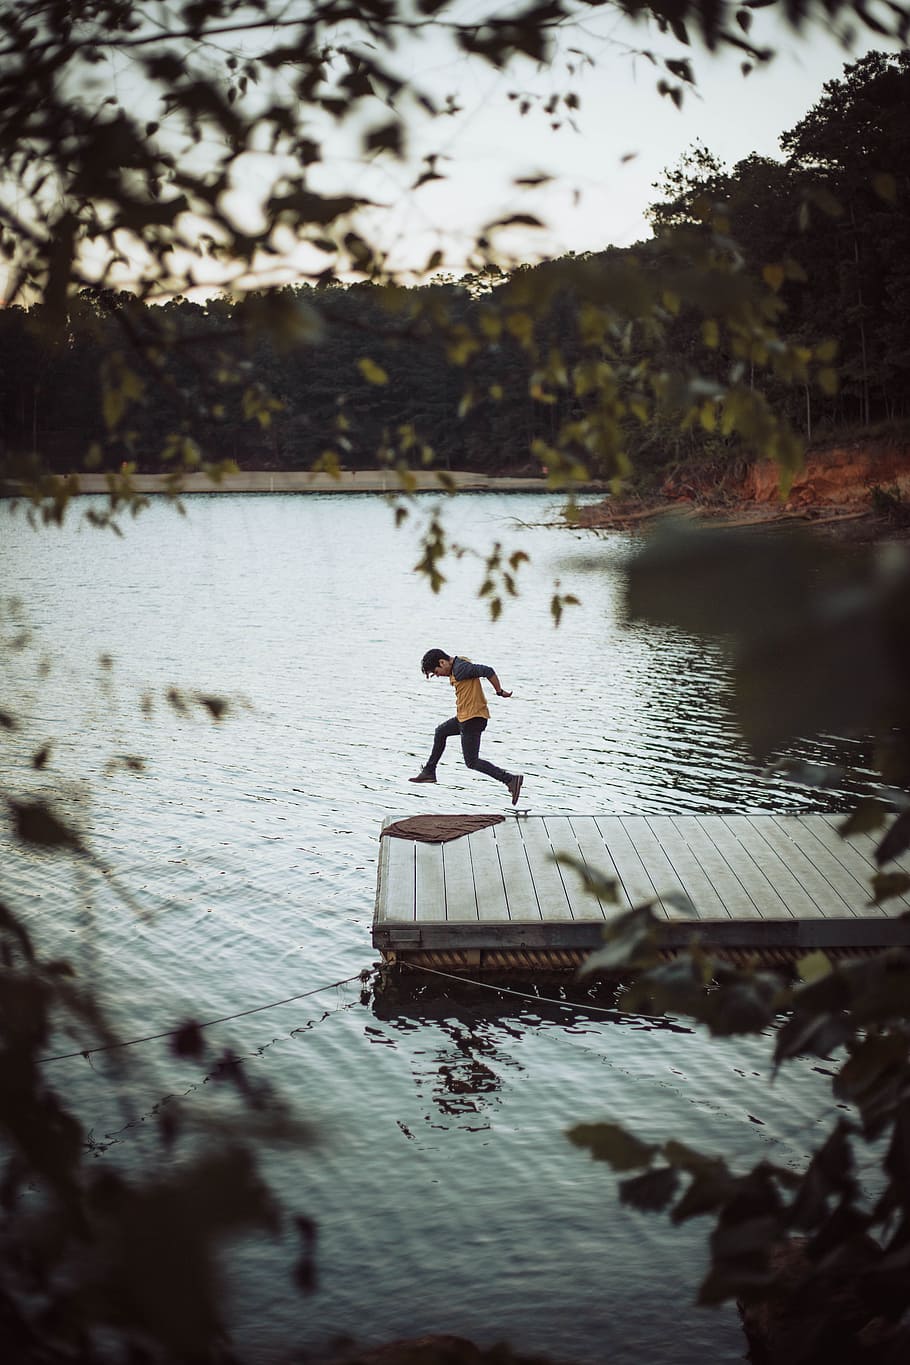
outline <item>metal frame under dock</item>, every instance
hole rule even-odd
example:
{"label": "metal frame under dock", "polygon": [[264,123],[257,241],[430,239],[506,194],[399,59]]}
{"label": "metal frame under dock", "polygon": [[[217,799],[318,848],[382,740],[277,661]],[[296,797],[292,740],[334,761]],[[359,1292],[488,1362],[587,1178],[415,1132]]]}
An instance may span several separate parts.
{"label": "metal frame under dock", "polygon": [[[838,815],[809,814],[596,816],[509,814],[503,821],[444,843],[382,837],[372,941],[390,966],[408,963],[463,973],[574,971],[588,952],[602,944],[604,925],[630,907],[652,901],[660,922],[660,947],[671,954],[697,938],[709,950],[732,958],[756,954],[766,960],[787,960],[818,947],[839,954],[910,944],[910,895],[896,896],[879,905],[870,904],[876,842],[869,834],[841,838]],[[599,900],[584,889],[579,871],[556,860],[566,854],[615,882],[617,903]],[[910,854],[888,863],[888,869],[910,873]],[[680,911],[680,894],[692,905]]]}

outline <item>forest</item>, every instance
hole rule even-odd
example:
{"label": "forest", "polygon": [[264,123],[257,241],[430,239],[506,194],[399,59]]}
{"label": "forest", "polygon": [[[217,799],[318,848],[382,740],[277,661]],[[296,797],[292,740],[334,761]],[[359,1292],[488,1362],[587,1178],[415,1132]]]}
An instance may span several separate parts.
{"label": "forest", "polygon": [[[639,480],[690,459],[749,456],[748,440],[722,417],[709,381],[760,387],[771,410],[802,441],[828,441],[845,428],[899,430],[910,414],[910,52],[872,52],[844,68],[798,125],[781,136],[781,160],[752,155],[728,171],[700,145],[665,175],[649,214],[654,236],[638,244],[536,264],[407,287],[371,278],[345,284],[336,275],[269,294],[152,303],[111,289],[82,289],[62,314],[49,303],[0,310],[0,445],[8,471],[27,466],[39,451],[46,470],[119,469],[126,461],[143,473],[219,459],[250,469],[365,468],[395,460],[498,474],[537,473],[558,435],[571,452],[573,423],[587,431],[604,391],[579,379],[606,351],[623,358],[624,393],[608,414]],[[713,320],[705,252],[723,259],[725,288],[741,291],[744,308],[756,300],[789,347],[822,363],[774,373],[760,341],[737,345],[734,330]],[[618,323],[608,339],[587,315],[590,301],[608,302]],[[698,306],[666,286],[676,272],[701,279]],[[658,279],[659,306],[645,316],[640,299]],[[115,367],[130,356],[128,378],[118,390]],[[152,361],[158,382],[145,384],[140,371]],[[211,381],[213,353],[221,364],[217,393]],[[576,452],[586,468],[597,466],[589,448]],[[635,386],[646,384],[651,402],[636,402]]]}

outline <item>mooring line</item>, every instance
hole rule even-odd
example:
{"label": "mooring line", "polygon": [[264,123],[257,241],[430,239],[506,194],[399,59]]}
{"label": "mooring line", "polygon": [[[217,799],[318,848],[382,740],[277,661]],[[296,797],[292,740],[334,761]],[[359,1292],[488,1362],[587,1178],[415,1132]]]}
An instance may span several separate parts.
{"label": "mooring line", "polygon": [[[363,969],[359,972],[347,978],[315,988],[291,997],[257,1006],[240,1012],[194,1025],[198,1029],[206,1028],[298,1001],[308,997],[359,980],[365,983],[372,973],[371,969]],[[151,1035],[129,1039],[95,1047],[38,1059],[37,1065],[81,1057],[86,1059],[96,1053],[105,1052],[138,1044],[175,1036],[183,1031],[186,1025]]]}

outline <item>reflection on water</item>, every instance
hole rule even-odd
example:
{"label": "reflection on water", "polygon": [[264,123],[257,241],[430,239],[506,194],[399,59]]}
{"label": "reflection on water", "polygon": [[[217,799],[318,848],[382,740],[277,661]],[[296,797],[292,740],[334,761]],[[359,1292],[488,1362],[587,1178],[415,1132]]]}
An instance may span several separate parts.
{"label": "reflection on water", "polygon": [[[319,1223],[317,1286],[301,1299],[290,1278],[300,1247],[295,1233],[239,1248],[227,1268],[236,1342],[248,1361],[269,1365],[319,1353],[340,1335],[368,1342],[443,1330],[568,1360],[688,1364],[743,1354],[734,1313],[699,1313],[691,1305],[704,1264],[704,1230],[696,1220],[680,1230],[619,1205],[612,1176],[566,1142],[564,1130],[577,1121],[611,1117],[657,1142],[671,1136],[745,1164],[761,1156],[798,1165],[831,1109],[827,1075],[796,1062],[769,1086],[769,1039],[720,1042],[686,1026],[536,1000],[470,1003],[427,991],[407,1006],[362,1001],[357,972],[373,963],[370,935],[381,822],[412,813],[498,810],[501,790],[447,755],[434,789],[408,784],[450,702],[448,690],[421,678],[419,657],[434,645],[495,665],[514,698],[493,703],[486,757],[526,773],[524,796],[534,813],[634,813],[838,809],[866,776],[863,748],[825,739],[798,747],[812,761],[845,760],[853,774],[825,795],[761,774],[728,719],[729,673],[721,653],[669,632],[622,626],[620,569],[631,541],[539,526],[557,505],[544,497],[458,496],[446,511],[459,544],[528,549],[521,596],[494,626],[476,599],[477,562],[469,553],[445,568],[449,581],[435,598],[412,571],[419,554],[414,530],[395,531],[389,507],[373,497],[210,496],[190,499],[185,520],[157,503],[118,539],[72,528],[36,535],[0,505],[0,570],[26,599],[32,643],[4,652],[4,703],[22,723],[2,736],[5,780],[19,794],[51,794],[85,833],[95,860],[61,863],[3,844],[2,899],[23,916],[48,953],[64,955],[97,987],[119,1039],[148,1037],[188,1017],[211,1022],[281,1000],[283,1005],[209,1028],[206,1061],[173,1057],[164,1042],[53,1064],[53,1079],[80,1107],[97,1161],[128,1166],[154,1159],[154,1128],[171,1109],[206,1119],[229,1113],[230,1074],[290,1096],[316,1140],[269,1154],[266,1173],[292,1212]],[[555,630],[548,609],[554,579],[584,600]],[[216,725],[197,695],[226,695],[230,712]],[[86,1040],[61,1037],[53,1051],[70,1052]],[[6,641],[19,628],[7,613],[0,625]],[[31,761],[49,743],[46,767]]]}

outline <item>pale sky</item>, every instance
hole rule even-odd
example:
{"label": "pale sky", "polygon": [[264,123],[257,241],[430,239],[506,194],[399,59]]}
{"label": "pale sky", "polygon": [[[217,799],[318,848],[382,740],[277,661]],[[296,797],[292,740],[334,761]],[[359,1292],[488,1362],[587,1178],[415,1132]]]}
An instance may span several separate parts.
{"label": "pale sky", "polygon": [[[644,212],[659,196],[653,185],[696,143],[703,144],[729,168],[752,152],[779,157],[779,134],[793,127],[821,96],[823,82],[842,76],[844,65],[872,47],[894,47],[871,34],[851,50],[817,25],[796,38],[768,11],[755,11],[751,39],[779,51],[772,62],[743,77],[740,54],[713,55],[686,48],[657,32],[654,23],[634,23],[611,11],[583,12],[583,25],[565,32],[553,61],[545,69],[525,59],[501,74],[457,51],[442,31],[398,51],[387,63],[442,100],[454,94],[461,112],[434,120],[405,107],[409,157],[406,165],[384,156],[364,166],[359,142],[362,131],[389,120],[392,112],[378,100],[368,100],[340,130],[325,115],[302,111],[326,155],[312,177],[312,189],[326,194],[359,193],[381,206],[368,220],[365,233],[388,253],[390,267],[413,279],[437,251],[442,255],[441,271],[457,276],[469,268],[471,242],[486,224],[517,212],[532,213],[547,224],[545,230],[508,229],[495,237],[504,265],[631,244],[650,235]],[[207,261],[192,267],[202,295],[224,288],[295,282],[304,270],[319,271],[330,261],[289,241],[287,255],[250,277]],[[236,222],[252,233],[264,225],[256,209],[276,172],[273,159],[247,154],[234,167],[230,211]],[[663,71],[641,55],[644,48],[668,57],[692,57],[698,87],[687,87],[682,110],[656,91]],[[95,67],[88,97],[97,104],[106,88],[133,110],[143,94],[126,64]],[[126,263],[113,269],[110,281],[126,287],[150,266],[136,242],[122,242]],[[439,154],[438,168],[447,179],[411,190],[427,155]],[[573,91],[579,96],[578,110],[561,104],[553,117],[543,110],[547,101]],[[179,150],[180,159],[192,158],[204,174],[207,147],[202,142]],[[550,182],[529,190],[514,188],[516,177],[551,176]],[[595,64],[583,65],[572,48],[581,48]],[[463,18],[479,0],[462,0]],[[519,105],[526,97],[531,106],[523,117]],[[252,98],[268,100],[265,88]]]}
{"label": "pale sky", "polygon": [[[526,60],[502,75],[454,51],[443,40],[421,44],[412,69],[417,81],[441,98],[454,92],[462,111],[455,116],[432,120],[412,116],[408,121],[410,158],[407,167],[387,158],[364,168],[354,132],[390,116],[379,104],[344,135],[328,138],[333,153],[314,183],[325,194],[355,189],[383,207],[370,220],[371,235],[388,251],[392,268],[417,272],[437,250],[443,254],[442,271],[463,273],[473,237],[483,225],[516,212],[533,213],[548,224],[545,231],[508,230],[496,240],[513,262],[628,245],[651,235],[644,212],[659,196],[653,185],[698,141],[729,167],[754,152],[780,158],[779,135],[796,125],[821,96],[824,82],[842,76],[844,66],[872,47],[894,48],[883,39],[846,49],[831,32],[815,26],[796,39],[778,18],[755,11],[751,39],[779,50],[773,62],[742,75],[743,54],[714,55],[684,48],[646,23],[634,23],[607,10],[565,39],[553,63],[544,69]],[[657,92],[657,81],[668,74],[641,55],[642,48],[673,57],[692,56],[698,88],[687,86],[682,109]],[[424,156],[440,153],[438,168],[448,179],[410,191]],[[560,105],[557,130],[543,108],[549,98],[573,90],[581,103],[575,111]],[[257,176],[256,164],[247,164],[238,178],[237,204],[250,203]],[[514,179],[543,173],[554,178],[533,190],[513,188]],[[284,282],[294,279],[293,258],[271,276]],[[579,69],[574,44],[590,55],[596,64]],[[532,105],[523,117],[519,102],[526,95]],[[399,54],[399,68],[407,69],[408,54]]]}
{"label": "pale sky", "polygon": [[[698,141],[729,167],[754,152],[780,159],[779,136],[799,122],[821,96],[824,82],[842,76],[844,65],[874,46],[888,48],[886,41],[847,50],[830,34],[817,29],[797,41],[763,12],[757,12],[751,35],[781,48],[773,62],[743,77],[740,55],[695,54],[697,90],[687,86],[682,110],[656,92],[657,80],[666,74],[629,48],[648,48],[678,57],[686,51],[644,26],[613,18],[601,20],[602,34],[585,45],[598,64],[575,79],[581,106],[556,132],[538,106],[521,117],[509,91],[530,90],[542,98],[569,87],[557,65],[545,72],[528,69],[521,85],[512,77],[471,71],[467,63],[457,72],[438,72],[441,84],[452,74],[463,79],[459,90],[466,112],[452,123],[444,148],[452,156],[450,184],[424,187],[419,196],[404,196],[396,214],[401,260],[412,256],[414,234],[446,248],[454,261],[464,240],[462,226],[498,218],[504,209],[533,211],[550,225],[547,233],[533,234],[538,253],[548,255],[599,250],[609,244],[624,246],[651,235],[644,210],[660,196],[653,186]],[[539,171],[555,176],[554,183],[531,191],[507,193],[515,174]],[[390,180],[386,197],[392,198],[396,186]]]}

